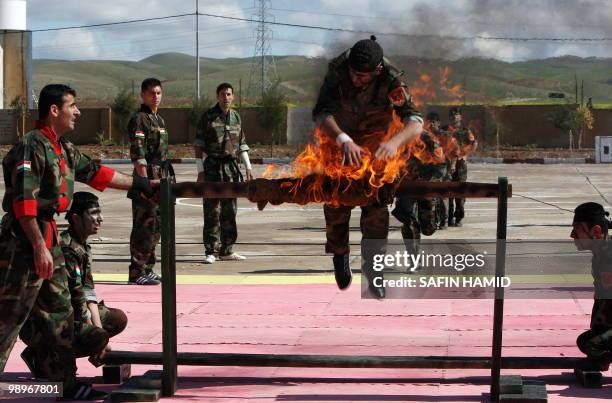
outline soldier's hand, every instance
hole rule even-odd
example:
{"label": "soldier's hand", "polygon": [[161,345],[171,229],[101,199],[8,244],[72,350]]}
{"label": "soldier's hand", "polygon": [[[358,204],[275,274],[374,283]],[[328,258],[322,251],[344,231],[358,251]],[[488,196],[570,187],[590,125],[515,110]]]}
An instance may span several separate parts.
{"label": "soldier's hand", "polygon": [[392,158],[397,154],[398,149],[398,145],[392,138],[391,140],[381,143],[378,148],[374,155],[376,159],[380,159],[382,160]]}
{"label": "soldier's hand", "polygon": [[34,261],[36,274],[40,277],[44,279],[48,279],[52,278],[54,266],[53,262],[53,258],[50,252],[46,247],[46,245],[42,245],[34,248]]}
{"label": "soldier's hand", "polygon": [[197,182],[203,182],[205,181],[205,177],[204,172],[199,172],[197,178]]}
{"label": "soldier's hand", "polygon": [[352,141],[347,141],[342,144],[343,157],[342,162],[343,165],[356,166],[360,166],[362,162],[362,155],[367,154],[365,150],[361,147],[356,144]]}
{"label": "soldier's hand", "polygon": [[247,169],[246,172],[246,179],[249,181],[253,180],[254,178],[252,171],[252,169]]}

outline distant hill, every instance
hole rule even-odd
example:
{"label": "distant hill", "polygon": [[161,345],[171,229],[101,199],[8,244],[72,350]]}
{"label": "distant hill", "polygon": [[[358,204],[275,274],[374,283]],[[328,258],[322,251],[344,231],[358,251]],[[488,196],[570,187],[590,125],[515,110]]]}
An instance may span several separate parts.
{"label": "distant hill", "polygon": [[[427,88],[435,90],[435,95],[424,96],[422,101],[431,102],[504,103],[551,103],[548,92],[561,92],[573,101],[575,90],[575,75],[584,82],[585,101],[591,96],[596,104],[612,104],[612,59],[592,58],[581,58],[570,56],[511,63],[491,59],[469,58],[452,61],[418,58],[406,56],[390,57],[391,61],[406,72],[406,82],[413,88],[426,86],[420,77],[427,74],[432,78]],[[50,82],[64,82],[76,87],[81,101],[92,105],[107,103],[122,87],[130,88],[134,85],[137,94],[141,80],[152,75],[163,80],[167,104],[187,104],[194,94],[195,57],[180,53],[164,53],[151,56],[137,62],[121,61],[69,61],[40,59],[34,60],[33,72],[35,91]],[[328,60],[321,58],[311,58],[300,56],[275,57],[278,75],[289,99],[294,103],[309,106],[313,103],[326,70]],[[203,96],[214,97],[214,89],[222,81],[232,82],[237,92],[241,79],[243,100],[247,100],[247,91],[252,58],[239,58],[217,59],[201,58],[201,87]],[[464,93],[446,91],[440,88],[451,88],[456,85],[463,86]],[[445,68],[449,69],[447,79],[442,86],[440,81]]]}

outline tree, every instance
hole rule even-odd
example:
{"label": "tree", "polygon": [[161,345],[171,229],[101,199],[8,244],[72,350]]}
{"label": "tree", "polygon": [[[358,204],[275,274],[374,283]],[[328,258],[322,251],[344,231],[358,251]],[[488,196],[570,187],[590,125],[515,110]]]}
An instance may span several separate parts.
{"label": "tree", "polygon": [[25,123],[26,117],[30,114],[26,99],[20,95],[17,95],[11,102],[9,105],[10,109],[11,109],[16,121],[16,133],[18,137],[22,136],[25,132]]}
{"label": "tree", "polygon": [[576,108],[567,104],[566,106],[553,112],[549,118],[557,128],[568,133],[569,139],[569,145],[570,151],[573,147],[574,139],[574,134],[578,132],[578,149],[581,149],[583,137],[587,129],[591,130],[594,126],[594,117],[591,110],[583,105]]}
{"label": "tree", "polygon": [[263,128],[269,131],[271,140],[270,151],[270,156],[272,157],[274,144],[279,144],[284,124],[286,120],[287,104],[287,98],[280,88],[280,79],[267,90],[263,94],[261,99],[257,105],[261,107],[258,111],[258,119]]}
{"label": "tree", "polygon": [[117,94],[110,105],[113,115],[116,116],[115,122],[116,124],[116,128],[121,132],[125,133],[127,129],[127,126],[132,115],[137,109],[137,102],[136,97],[128,87],[123,87]]}
{"label": "tree", "polygon": [[203,113],[210,109],[214,104],[213,100],[209,98],[201,98],[200,100],[196,99],[192,100],[192,105],[187,114],[188,119],[189,123],[192,127],[197,128],[198,124]]}

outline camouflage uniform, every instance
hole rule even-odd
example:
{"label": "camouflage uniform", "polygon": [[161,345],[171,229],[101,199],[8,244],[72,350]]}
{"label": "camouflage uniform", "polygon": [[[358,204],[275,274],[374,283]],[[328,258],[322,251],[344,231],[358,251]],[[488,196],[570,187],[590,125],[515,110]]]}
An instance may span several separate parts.
{"label": "camouflage uniform", "polygon": [[[458,146],[462,149],[467,146],[473,146],[477,143],[472,130],[465,126],[456,127],[450,126],[446,129],[450,131],[457,142]],[[465,198],[450,198],[449,201],[448,215],[449,221],[454,220],[455,222],[459,222],[465,217],[465,211],[464,207],[465,203]],[[466,182],[468,174],[467,165],[467,156],[460,156],[456,162],[455,172],[452,175],[452,181],[457,182]]]}
{"label": "camouflage uniform", "polygon": [[[26,134],[8,153],[2,161],[5,187],[3,209],[7,212],[3,218],[0,240],[0,373],[2,372],[18,333],[28,342],[33,351],[36,362],[43,376],[51,380],[63,381],[65,390],[75,384],[76,378],[75,356],[72,348],[74,323],[64,259],[58,240],[57,228],[53,215],[66,210],[71,202],[75,181],[83,182],[100,191],[104,189],[112,179],[114,171],[96,164],[88,157],[80,153],[67,139],[57,136],[49,126],[37,122],[37,129]],[[18,221],[20,217],[35,217],[43,237],[54,260],[54,271],[51,280],[42,280],[35,272],[32,247]]]}
{"label": "camouflage uniform", "polygon": [[[442,130],[434,132],[443,151],[446,159],[444,173],[443,182],[451,182],[452,180],[451,170],[453,155],[457,150],[457,144],[455,139],[448,131]],[[449,199],[443,198],[439,198],[437,206],[437,212],[439,227],[444,227],[448,220]]]}
{"label": "camouflage uniform", "polygon": [[[74,349],[77,357],[91,356],[102,351],[110,339],[124,330],[127,324],[127,318],[124,312],[118,309],[106,307],[98,298],[95,289],[92,272],[92,266],[93,258],[90,245],[86,242],[81,242],[70,228],[61,234],[61,244],[65,259],[72,304],[74,310],[75,330]],[[102,328],[85,323],[92,318],[87,303],[96,303],[98,306]]]}
{"label": "camouflage uniform", "polygon": [[[143,104],[140,108],[131,118],[128,124],[128,129],[130,141],[130,151],[132,163],[139,161],[146,164],[147,178],[152,179],[160,179],[167,161],[168,145],[168,135],[163,118],[159,115],[152,112],[150,108]],[[139,194],[130,192],[129,196],[132,200],[133,225],[130,240],[131,263],[129,269],[129,277],[132,281],[142,275],[151,273],[156,262],[155,249],[161,237],[160,229],[161,221],[159,205],[152,200],[142,198]]]}
{"label": "camouflage uniform", "polygon": [[[383,71],[365,90],[354,87],[349,76],[349,65],[348,56],[350,51],[346,51],[330,62],[328,71],[318,97],[312,116],[318,123],[328,116],[333,116],[340,129],[348,134],[357,145],[364,146],[366,141],[375,138],[375,144],[369,144],[371,153],[375,152],[390,124],[394,111],[403,121],[416,120],[422,122],[420,115],[414,108],[410,98],[403,95],[404,103],[400,106],[395,106],[390,100],[390,94],[405,86],[401,79],[403,72],[395,68],[387,59],[382,59]],[[329,205],[324,205],[324,210],[326,225],[326,252],[339,255],[349,253],[349,224],[352,207],[342,206],[336,208]],[[374,203],[370,205],[361,207],[361,218],[360,223],[362,239],[371,239],[386,240],[388,235],[389,221],[389,212],[386,204]],[[371,253],[384,252],[385,245],[381,244],[378,251],[372,250]],[[361,262],[367,262],[368,258],[364,256]]]}
{"label": "camouflage uniform", "polygon": [[[402,224],[401,233],[407,247],[408,252],[414,254],[419,253],[420,249],[418,240],[421,234],[428,236],[433,235],[438,226],[437,211],[438,199],[415,199],[403,196],[397,196],[395,207],[392,213]],[[438,182],[443,181],[446,172],[446,163],[436,164],[421,161],[413,154],[409,159],[407,164],[408,176],[409,180]],[[438,142],[436,136],[424,131],[420,137],[425,145],[425,150],[428,157],[443,159],[443,151]]]}
{"label": "camouflage uniform", "polygon": [[595,295],[590,324],[590,329],[579,336],[577,340],[577,345],[581,351],[591,358],[612,360],[612,290],[604,286],[601,277],[604,272],[612,273],[612,244],[610,241],[602,242],[601,248],[593,253],[592,264],[592,273],[594,280]]}
{"label": "camouflage uniform", "polygon": [[[238,164],[239,153],[249,150],[244,133],[242,129],[240,116],[236,110],[230,109],[228,114],[224,114],[221,107],[217,104],[203,114],[200,120],[194,144],[201,149],[207,156],[204,162],[204,176],[206,182],[239,182],[243,180]],[[206,254],[211,255],[219,247],[219,254],[223,256],[232,254],[232,250],[237,238],[236,216],[237,212],[237,199],[212,199],[206,198],[203,202],[204,223],[203,234],[203,240]]]}

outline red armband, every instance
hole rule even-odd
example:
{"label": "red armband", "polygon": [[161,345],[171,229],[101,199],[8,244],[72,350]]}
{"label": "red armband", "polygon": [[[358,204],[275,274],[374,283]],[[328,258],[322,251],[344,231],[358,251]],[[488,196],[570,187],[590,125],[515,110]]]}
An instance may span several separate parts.
{"label": "red armband", "polygon": [[93,188],[99,191],[104,191],[108,185],[112,180],[115,173],[115,170],[104,166],[100,166],[97,173],[87,184]]}
{"label": "red armband", "polygon": [[20,201],[15,201],[13,204],[13,210],[16,218],[18,219],[25,216],[37,217],[37,200],[22,200]]}

